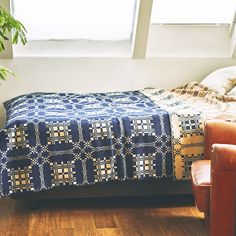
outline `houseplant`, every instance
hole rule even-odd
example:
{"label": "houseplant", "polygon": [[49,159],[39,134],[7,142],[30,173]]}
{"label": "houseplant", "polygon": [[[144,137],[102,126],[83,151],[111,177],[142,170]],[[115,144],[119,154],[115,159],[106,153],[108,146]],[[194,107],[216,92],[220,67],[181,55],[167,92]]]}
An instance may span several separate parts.
{"label": "houseplant", "polygon": [[[4,9],[5,8],[0,7],[0,53],[4,51],[5,49],[4,42],[9,39],[9,35],[12,35],[12,44],[17,44],[20,40],[22,44],[26,44],[27,41],[26,36],[26,30],[22,23],[14,18],[9,12]],[[14,73],[8,69],[0,65],[0,80],[4,80],[6,79],[8,74],[10,74],[14,75]]]}

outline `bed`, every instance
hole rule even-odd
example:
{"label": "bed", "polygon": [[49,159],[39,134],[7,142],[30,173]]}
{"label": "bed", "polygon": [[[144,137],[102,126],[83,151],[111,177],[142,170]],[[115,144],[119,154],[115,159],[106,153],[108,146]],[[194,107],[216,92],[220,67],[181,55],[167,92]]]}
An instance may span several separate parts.
{"label": "bed", "polygon": [[146,89],[139,91],[87,94],[57,93],[35,93],[23,95],[5,102],[7,119],[5,129],[0,131],[0,196],[43,198],[54,197],[122,196],[129,195],[169,194],[178,193],[190,193],[191,189],[189,181],[191,163],[203,158],[204,126],[204,120],[223,114],[236,115],[236,98],[232,96],[223,96],[200,84],[194,82],[172,90],[154,89]]}

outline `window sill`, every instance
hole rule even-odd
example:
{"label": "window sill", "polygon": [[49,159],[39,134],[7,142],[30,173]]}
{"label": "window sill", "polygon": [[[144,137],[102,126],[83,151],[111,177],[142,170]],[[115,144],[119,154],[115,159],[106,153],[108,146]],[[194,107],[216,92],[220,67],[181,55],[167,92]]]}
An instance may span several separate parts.
{"label": "window sill", "polygon": [[13,46],[14,58],[17,57],[58,57],[90,57],[131,57],[131,41],[112,42],[114,41],[100,41],[78,40],[61,40],[63,41],[55,40],[47,41],[30,41],[24,46],[20,44]]}

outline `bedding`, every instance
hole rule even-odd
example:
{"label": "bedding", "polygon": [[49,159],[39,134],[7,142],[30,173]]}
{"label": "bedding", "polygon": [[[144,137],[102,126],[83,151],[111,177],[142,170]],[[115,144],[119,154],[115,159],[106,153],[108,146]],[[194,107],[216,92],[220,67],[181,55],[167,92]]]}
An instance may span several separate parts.
{"label": "bedding", "polygon": [[210,74],[204,79],[203,79],[201,83],[204,87],[205,86],[222,95],[225,94],[227,94],[236,84],[236,66],[229,66],[231,67],[226,67],[216,70]]}
{"label": "bedding", "polygon": [[236,96],[236,86],[231,90],[230,91],[227,95],[230,96]]}
{"label": "bedding", "polygon": [[228,96],[220,96],[209,89],[197,83],[191,83],[173,90],[153,89],[147,89],[140,91],[88,94],[56,93],[36,93],[20,96],[5,103],[7,117],[6,128],[0,131],[0,196],[6,196],[18,193],[39,191],[60,186],[74,185],[78,186],[95,184],[99,182],[124,181],[129,179],[170,178],[177,180],[190,179],[190,163],[203,158],[204,121],[209,110],[212,117],[224,112],[235,110],[235,100]]}

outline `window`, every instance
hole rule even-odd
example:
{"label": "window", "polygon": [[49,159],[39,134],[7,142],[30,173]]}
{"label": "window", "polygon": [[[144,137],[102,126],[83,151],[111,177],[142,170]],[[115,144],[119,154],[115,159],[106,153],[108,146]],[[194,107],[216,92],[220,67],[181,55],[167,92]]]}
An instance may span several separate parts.
{"label": "window", "polygon": [[28,33],[27,37],[29,41],[36,40],[75,40],[80,39],[104,41],[105,40],[117,41],[130,40],[132,35],[134,18],[135,12],[136,0],[19,0],[12,0],[13,14],[17,19],[20,19],[27,29]]}
{"label": "window", "polygon": [[155,24],[156,23],[179,24],[177,23],[190,24],[231,24],[233,20],[235,10],[236,10],[236,0],[153,0],[153,6],[151,19],[151,23]]}

